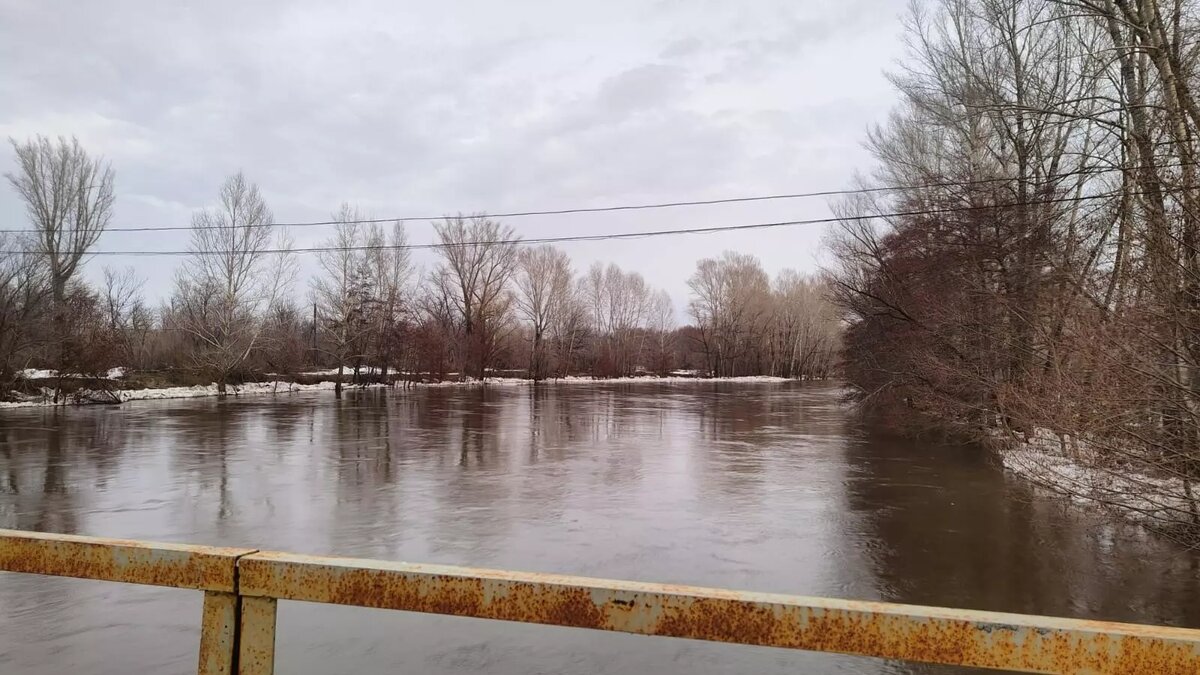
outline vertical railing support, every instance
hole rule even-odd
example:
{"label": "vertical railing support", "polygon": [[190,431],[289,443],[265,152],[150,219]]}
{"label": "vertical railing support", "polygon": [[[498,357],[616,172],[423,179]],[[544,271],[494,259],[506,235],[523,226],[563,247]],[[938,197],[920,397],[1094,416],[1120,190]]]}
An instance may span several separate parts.
{"label": "vertical railing support", "polygon": [[233,675],[237,643],[240,598],[233,593],[206,591],[204,595],[199,655],[198,675]]}
{"label": "vertical railing support", "polygon": [[242,596],[241,601],[240,626],[238,641],[238,675],[273,675],[275,642],[277,600],[273,598]]}

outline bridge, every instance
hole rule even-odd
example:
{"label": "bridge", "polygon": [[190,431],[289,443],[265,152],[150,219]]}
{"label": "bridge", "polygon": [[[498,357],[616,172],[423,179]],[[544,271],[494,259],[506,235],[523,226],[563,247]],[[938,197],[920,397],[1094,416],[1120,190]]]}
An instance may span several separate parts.
{"label": "bridge", "polygon": [[1193,675],[1200,672],[1200,630],[863,601],[744,592],[722,589],[347,558],[317,557],[244,548],[210,547],[6,530],[0,530],[0,571],[160,586],[204,592],[198,665],[199,675],[271,675],[274,670],[276,611],[278,600],[334,604],[760,646],[841,653],[898,660],[978,667],[1029,673]]}

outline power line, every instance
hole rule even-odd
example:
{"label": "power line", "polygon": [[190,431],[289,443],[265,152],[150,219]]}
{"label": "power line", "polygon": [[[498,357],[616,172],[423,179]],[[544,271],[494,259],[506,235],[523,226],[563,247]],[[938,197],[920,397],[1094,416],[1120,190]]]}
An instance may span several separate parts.
{"label": "power line", "polygon": [[[792,226],[830,224],[840,222],[935,215],[991,209],[1085,201],[1114,197],[1115,193],[1100,194],[1032,201],[919,210],[900,211],[867,215],[857,215],[748,224],[617,233],[547,237],[524,239],[520,238],[443,243],[394,245],[364,245],[345,247],[319,246],[315,247],[262,249],[260,254],[279,254],[288,253],[303,254],[324,252],[347,251],[421,250],[490,245],[522,245],[650,238],[655,237],[766,229]],[[136,256],[228,255],[228,251],[208,251],[169,250],[165,251],[99,251],[83,252],[82,255]],[[5,254],[38,255],[40,251],[23,250],[19,251],[0,251]]]}
{"label": "power line", "polygon": [[[1017,180],[1011,176],[963,181],[950,181],[919,184],[877,186],[871,187],[699,200],[545,210],[537,210],[480,214],[494,218],[510,218],[661,209],[809,198],[843,196],[898,191],[974,186]],[[337,221],[339,220],[285,222],[269,223],[273,226],[296,228],[324,226],[340,224],[376,224],[442,220],[448,216],[443,214],[436,216],[408,216]],[[144,226],[106,228],[103,233],[120,232],[160,232],[223,229],[235,229],[238,225],[213,225],[197,226],[187,225],[158,227]],[[1096,175],[1120,171],[1125,167],[1095,166],[1045,176],[1042,180],[1030,182],[1035,186],[1044,185],[1065,178],[1084,175]],[[37,229],[0,229],[0,233],[38,233]],[[1185,164],[1158,166],[1159,169],[1178,168]]]}

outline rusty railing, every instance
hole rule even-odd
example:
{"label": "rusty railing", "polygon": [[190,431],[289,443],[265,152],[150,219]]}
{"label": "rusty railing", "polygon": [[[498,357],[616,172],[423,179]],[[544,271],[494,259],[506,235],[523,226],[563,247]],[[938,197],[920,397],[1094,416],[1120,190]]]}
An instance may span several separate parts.
{"label": "rusty railing", "polygon": [[202,675],[271,675],[274,667],[276,603],[279,599],[430,613],[752,645],[842,653],[892,659],[1039,673],[1115,673],[1200,674],[1200,630],[845,600],[742,592],[719,589],[357,559],[314,557],[252,549],[208,547],[0,530],[0,571],[42,574],[200,590],[204,592],[198,672]]}

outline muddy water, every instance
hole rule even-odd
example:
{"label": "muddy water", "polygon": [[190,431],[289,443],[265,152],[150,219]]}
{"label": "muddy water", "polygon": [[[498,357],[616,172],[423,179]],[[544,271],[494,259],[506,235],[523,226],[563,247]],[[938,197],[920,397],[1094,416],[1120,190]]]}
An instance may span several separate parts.
{"label": "muddy water", "polygon": [[[119,408],[5,411],[0,416],[0,527],[491,567],[1200,627],[1200,559],[1126,529],[1108,526],[1027,490],[970,447],[906,442],[877,433],[846,415],[832,386],[697,383],[677,385],[578,385],[354,393],[337,402],[330,394],[130,404]],[[277,667],[279,674],[370,673],[862,673],[965,672],[864,659],[297,603],[280,603]],[[0,578],[0,673],[187,673],[195,670],[200,598],[195,592],[4,574]]]}

